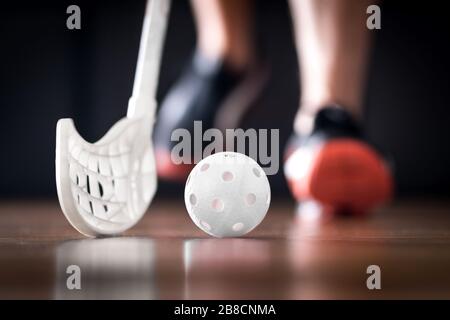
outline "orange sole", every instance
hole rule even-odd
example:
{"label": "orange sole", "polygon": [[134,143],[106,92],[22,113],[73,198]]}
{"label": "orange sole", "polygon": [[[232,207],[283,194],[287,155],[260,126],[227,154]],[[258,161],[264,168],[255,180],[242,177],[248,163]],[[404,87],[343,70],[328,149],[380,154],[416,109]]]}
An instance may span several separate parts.
{"label": "orange sole", "polygon": [[174,164],[171,158],[171,154],[163,150],[155,150],[156,166],[157,173],[158,177],[164,180],[176,182],[184,182],[187,178],[190,172],[194,166],[193,164]]}
{"label": "orange sole", "polygon": [[369,146],[361,142],[350,139],[336,139],[328,142],[318,150],[306,175],[300,180],[287,179],[293,195],[297,201],[314,200],[336,211],[343,211],[357,214],[366,212],[373,207],[390,199],[393,192],[393,181],[391,173],[380,156]]}

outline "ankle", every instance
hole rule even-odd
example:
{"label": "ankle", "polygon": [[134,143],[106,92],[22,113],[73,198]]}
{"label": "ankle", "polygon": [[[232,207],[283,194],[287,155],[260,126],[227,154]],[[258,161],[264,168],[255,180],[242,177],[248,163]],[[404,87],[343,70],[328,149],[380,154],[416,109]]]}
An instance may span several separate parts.
{"label": "ankle", "polygon": [[326,108],[332,108],[343,109],[348,112],[351,116],[356,122],[360,122],[360,117],[359,113],[355,114],[354,110],[335,102],[329,102],[321,104],[305,104],[304,101],[298,111],[294,120],[294,131],[301,136],[305,136],[310,135],[313,129],[315,119],[318,112]]}
{"label": "ankle", "polygon": [[232,70],[238,73],[244,71],[257,61],[255,51],[250,44],[240,45],[229,43],[225,39],[221,40],[220,38],[206,44],[205,41],[200,41],[197,46],[196,51],[209,60],[214,61],[222,61]]}

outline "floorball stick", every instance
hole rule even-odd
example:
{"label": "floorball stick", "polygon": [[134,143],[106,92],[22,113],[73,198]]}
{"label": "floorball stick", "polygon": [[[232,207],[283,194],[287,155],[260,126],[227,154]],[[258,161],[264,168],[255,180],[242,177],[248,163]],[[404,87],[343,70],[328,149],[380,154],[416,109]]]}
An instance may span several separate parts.
{"label": "floorball stick", "polygon": [[91,237],[121,233],[136,224],[146,211],[156,191],[157,181],[151,135],[155,116],[156,104],[155,100],[161,56],[170,7],[170,0],[148,0],[144,19],[138,58],[132,95],[128,104],[127,116],[119,121],[98,141],[94,143],[87,142],[78,134],[72,119],[60,119],[57,124],[56,137],[56,182],[59,201],[64,214],[74,228],[83,234]]}

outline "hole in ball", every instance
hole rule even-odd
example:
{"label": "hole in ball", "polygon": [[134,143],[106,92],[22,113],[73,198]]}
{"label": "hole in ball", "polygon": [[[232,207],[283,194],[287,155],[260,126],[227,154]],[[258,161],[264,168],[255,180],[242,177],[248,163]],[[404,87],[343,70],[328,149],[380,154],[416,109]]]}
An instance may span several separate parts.
{"label": "hole in ball", "polygon": [[191,194],[189,197],[189,201],[192,206],[195,206],[197,203],[197,199],[195,195],[196,194]]}
{"label": "hole in ball", "polygon": [[236,232],[241,231],[243,229],[244,225],[243,223],[239,222],[237,223],[236,223],[232,226],[232,230]]}
{"label": "hole in ball", "polygon": [[256,202],[256,195],[252,193],[250,193],[246,195],[245,200],[247,204],[247,205],[251,206],[252,205]]}
{"label": "hole in ball", "polygon": [[260,171],[258,170],[260,169],[254,168],[253,167],[253,172],[255,176],[259,178],[261,175]]}
{"label": "hole in ball", "polygon": [[207,163],[206,163],[202,165],[200,169],[202,172],[206,171],[211,166]]}
{"label": "hole in ball", "polygon": [[228,182],[233,180],[234,178],[234,177],[233,173],[229,172],[230,171],[225,171],[222,175],[222,177],[223,181]]}
{"label": "hole in ball", "polygon": [[212,230],[211,229],[211,226],[206,222],[205,221],[201,221],[200,223],[203,228],[208,231]]}
{"label": "hole in ball", "polygon": [[224,207],[224,202],[220,199],[217,198],[212,201],[211,206],[214,210],[218,212],[223,211]]}

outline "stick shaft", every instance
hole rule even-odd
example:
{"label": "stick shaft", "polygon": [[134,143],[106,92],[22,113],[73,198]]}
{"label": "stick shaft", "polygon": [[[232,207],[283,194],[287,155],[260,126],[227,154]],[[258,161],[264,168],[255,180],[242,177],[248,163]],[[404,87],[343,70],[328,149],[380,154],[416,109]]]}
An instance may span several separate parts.
{"label": "stick shaft", "polygon": [[158,82],[160,65],[164,41],[168,19],[171,0],[148,0],[147,2],[142,31],[132,96],[129,103],[127,117],[131,118],[150,113],[154,115],[156,107],[155,99]]}

